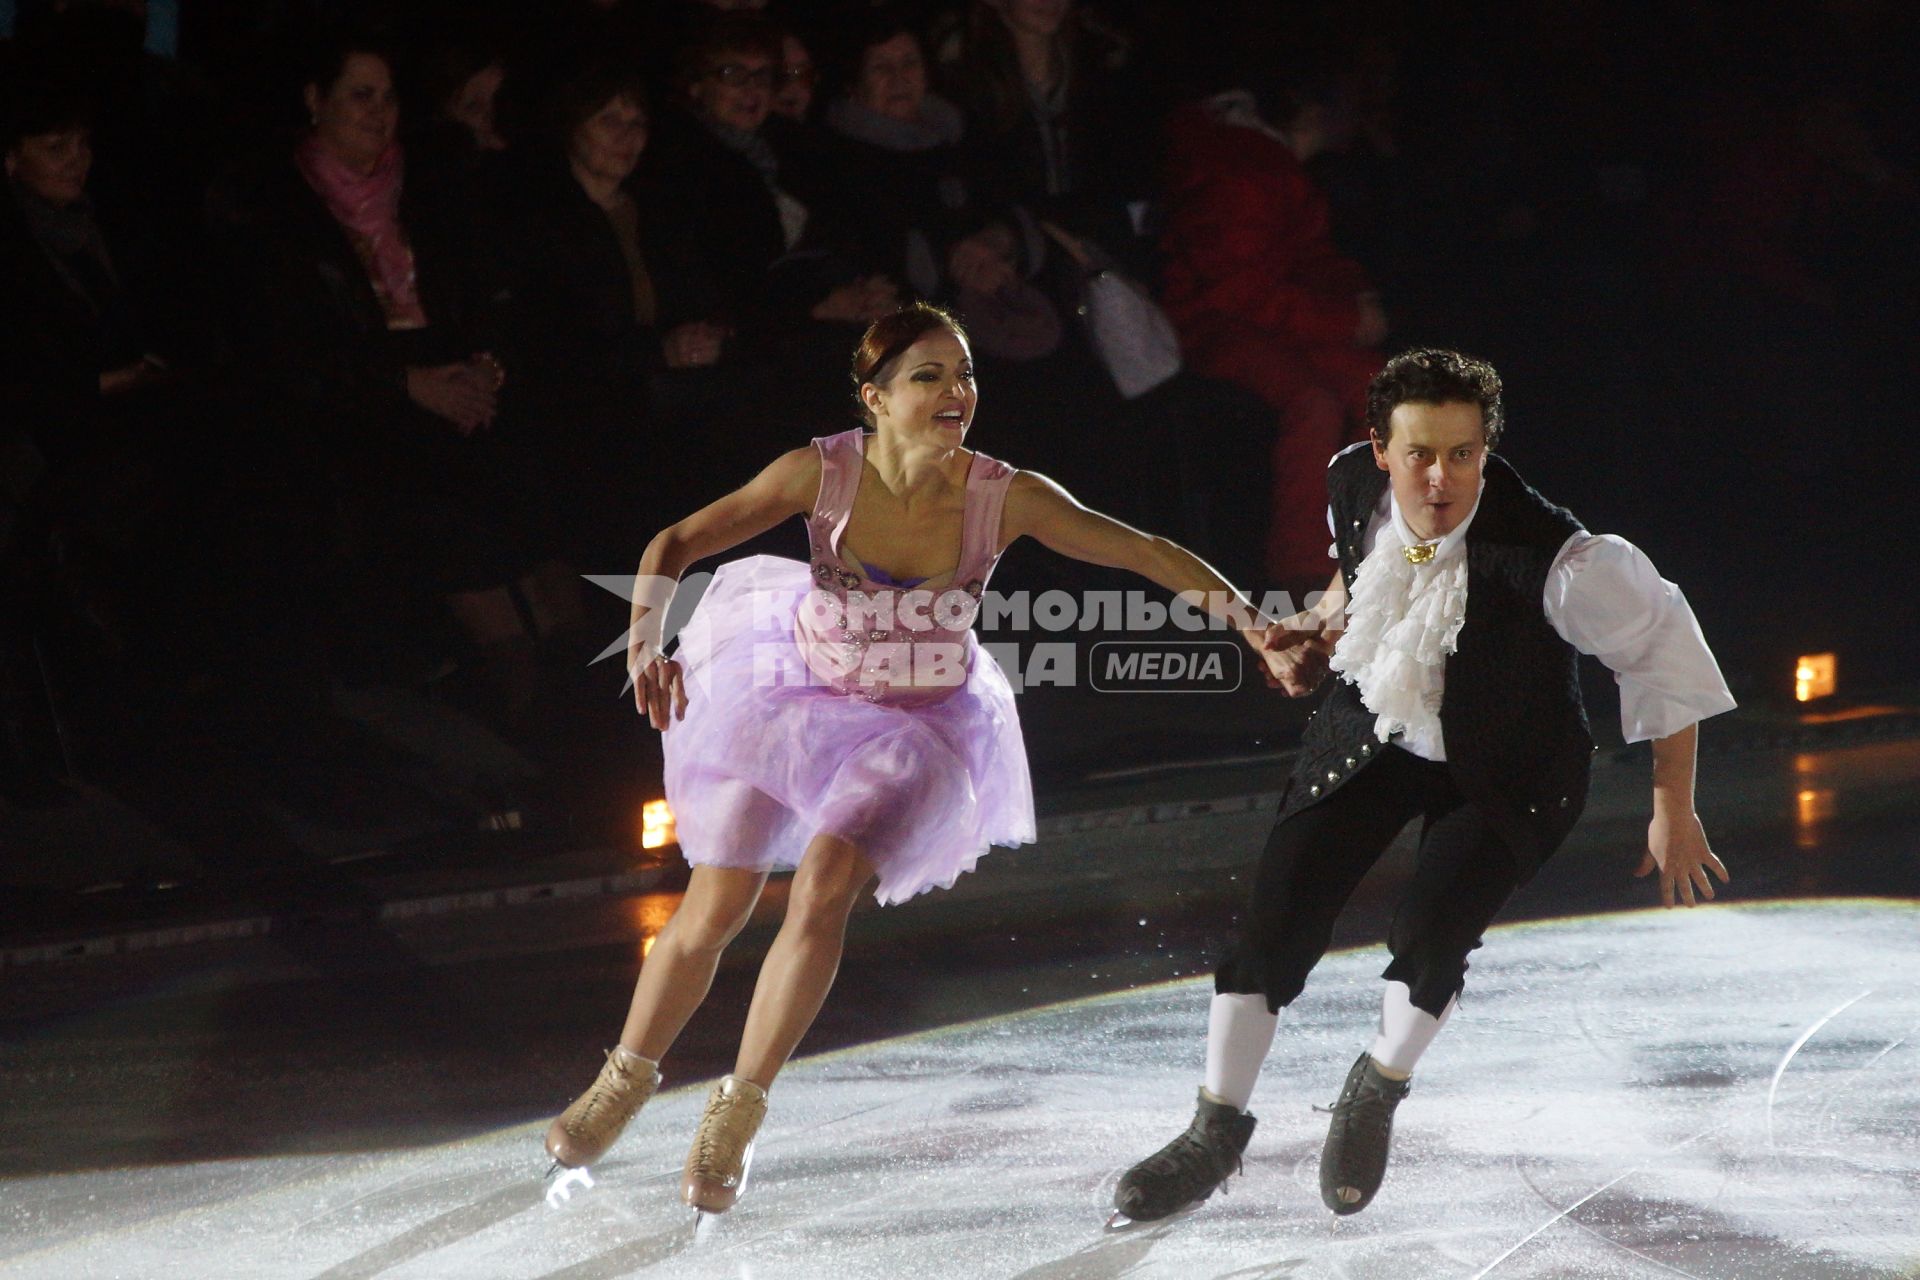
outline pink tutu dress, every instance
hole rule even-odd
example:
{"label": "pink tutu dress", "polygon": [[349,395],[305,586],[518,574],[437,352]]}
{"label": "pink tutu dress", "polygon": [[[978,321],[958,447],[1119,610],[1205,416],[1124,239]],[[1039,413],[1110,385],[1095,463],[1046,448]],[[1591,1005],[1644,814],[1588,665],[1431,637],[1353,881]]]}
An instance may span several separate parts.
{"label": "pink tutu dress", "polygon": [[858,429],[813,441],[823,462],[819,496],[807,522],[811,564],[762,555],[729,562],[718,571],[678,639],[689,705],[664,735],[665,783],[685,858],[690,864],[759,871],[797,865],[815,833],[831,834],[859,846],[878,871],[877,899],[892,904],[934,887],[949,887],[994,845],[1015,846],[1036,838],[1031,787],[1012,689],[990,653],[979,646],[970,627],[997,556],[1001,511],[1014,468],[975,453],[967,480],[962,545],[955,570],[917,585],[880,580],[841,549],[863,468],[865,435]]}

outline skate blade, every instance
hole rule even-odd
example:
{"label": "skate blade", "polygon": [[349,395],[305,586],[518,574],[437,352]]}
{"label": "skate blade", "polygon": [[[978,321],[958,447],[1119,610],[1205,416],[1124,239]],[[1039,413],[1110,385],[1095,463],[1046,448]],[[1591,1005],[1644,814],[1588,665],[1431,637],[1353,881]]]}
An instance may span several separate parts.
{"label": "skate blade", "polygon": [[1205,1203],[1206,1198],[1193,1201],[1162,1217],[1146,1221],[1136,1221],[1128,1217],[1120,1210],[1114,1210],[1106,1221],[1104,1231],[1110,1234],[1124,1234],[1137,1230],[1148,1231],[1168,1225],[1193,1213]]}
{"label": "skate blade", "polygon": [[718,1229],[718,1221],[745,1193],[748,1186],[757,1141],[750,1142],[743,1156],[740,1180],[732,1203],[727,1209],[709,1210],[695,1205],[695,1227],[694,1240],[696,1245],[705,1244]]}
{"label": "skate blade", "polygon": [[[545,1202],[550,1209],[559,1209],[571,1199],[575,1191],[592,1189],[596,1184],[586,1167],[565,1170],[557,1177],[552,1177],[545,1194]],[[550,1177],[553,1171],[549,1170]]]}

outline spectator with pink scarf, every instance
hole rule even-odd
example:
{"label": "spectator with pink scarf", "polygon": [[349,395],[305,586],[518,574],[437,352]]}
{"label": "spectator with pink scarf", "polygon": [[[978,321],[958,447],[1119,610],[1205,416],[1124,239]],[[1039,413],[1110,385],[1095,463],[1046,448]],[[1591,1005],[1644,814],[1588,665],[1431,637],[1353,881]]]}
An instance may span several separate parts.
{"label": "spectator with pink scarf", "polygon": [[[472,210],[461,191],[442,188],[429,204],[408,189],[390,58],[372,41],[343,39],[319,51],[302,92],[310,127],[287,160],[273,158],[254,179],[215,194],[214,209],[229,254],[235,334],[262,430],[274,432],[280,471],[310,498],[317,553],[325,554],[334,485],[344,489],[357,566],[390,578],[382,586],[408,596],[438,595],[451,609],[509,708],[531,701],[531,638],[509,589],[517,585],[530,626],[542,632],[574,623],[577,595],[544,568],[551,538],[535,513],[540,509],[491,431],[498,392],[506,376],[485,334],[487,274],[469,232]],[[392,655],[436,663],[443,654]]]}

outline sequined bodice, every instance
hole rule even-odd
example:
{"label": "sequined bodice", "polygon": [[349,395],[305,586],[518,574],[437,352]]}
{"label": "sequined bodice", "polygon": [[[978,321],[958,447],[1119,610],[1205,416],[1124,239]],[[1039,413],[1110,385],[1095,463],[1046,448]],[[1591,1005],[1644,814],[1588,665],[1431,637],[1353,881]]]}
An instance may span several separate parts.
{"label": "sequined bodice", "polygon": [[975,641],[971,628],[998,554],[1000,515],[1014,468],[976,452],[968,472],[960,558],[953,571],[910,589],[878,582],[844,551],[843,539],[863,469],[865,435],[858,429],[814,441],[822,456],[821,491],[807,523],[813,590],[799,608],[794,636],[809,669],[836,690],[877,704],[904,705],[937,701],[965,683],[973,661]]}

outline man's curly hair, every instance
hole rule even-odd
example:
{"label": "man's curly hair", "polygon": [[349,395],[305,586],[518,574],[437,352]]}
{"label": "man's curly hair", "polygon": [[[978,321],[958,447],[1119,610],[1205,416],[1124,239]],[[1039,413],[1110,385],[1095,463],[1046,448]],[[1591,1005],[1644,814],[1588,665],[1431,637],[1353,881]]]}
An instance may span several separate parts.
{"label": "man's curly hair", "polygon": [[1480,406],[1487,448],[1496,447],[1504,426],[1501,378],[1489,363],[1453,350],[1421,347],[1396,356],[1372,379],[1367,392],[1366,424],[1383,443],[1390,438],[1390,419],[1395,408],[1404,403],[1432,404],[1471,403]]}

